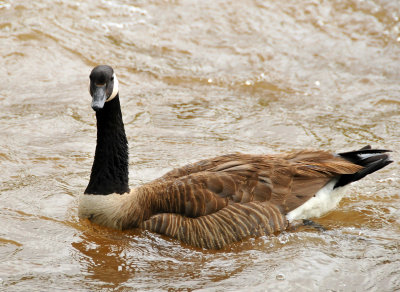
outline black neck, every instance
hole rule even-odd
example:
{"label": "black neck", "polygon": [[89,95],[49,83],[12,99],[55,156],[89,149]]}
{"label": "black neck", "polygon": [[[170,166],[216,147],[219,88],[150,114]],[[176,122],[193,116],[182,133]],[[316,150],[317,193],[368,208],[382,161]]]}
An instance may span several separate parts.
{"label": "black neck", "polygon": [[84,194],[94,194],[105,195],[113,193],[117,193],[121,194],[129,191],[128,182],[128,144],[125,132],[120,105],[119,94],[114,99],[105,103],[104,108],[96,112],[97,124],[97,145],[89,183]]}

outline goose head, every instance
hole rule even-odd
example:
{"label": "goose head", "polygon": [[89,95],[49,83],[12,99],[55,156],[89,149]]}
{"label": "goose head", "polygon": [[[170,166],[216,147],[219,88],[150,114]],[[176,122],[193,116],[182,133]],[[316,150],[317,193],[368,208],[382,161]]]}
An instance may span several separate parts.
{"label": "goose head", "polygon": [[89,92],[92,97],[92,101],[91,106],[96,112],[100,110],[104,107],[105,103],[115,98],[118,94],[118,81],[113,69],[113,68],[107,65],[98,65],[91,71],[89,85]]}

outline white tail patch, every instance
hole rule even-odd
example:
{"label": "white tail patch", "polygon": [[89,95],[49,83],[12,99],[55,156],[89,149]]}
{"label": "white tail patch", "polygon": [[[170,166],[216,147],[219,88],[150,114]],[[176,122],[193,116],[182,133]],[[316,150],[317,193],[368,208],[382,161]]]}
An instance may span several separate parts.
{"label": "white tail patch", "polygon": [[288,213],[286,217],[290,222],[301,219],[306,219],[319,217],[334,209],[338,204],[344,195],[343,187],[333,189],[334,185],[336,184],[337,180],[332,180],[317,192],[314,197],[310,199],[302,205]]}
{"label": "white tail patch", "polygon": [[362,154],[357,154],[357,156],[361,159],[366,159],[370,157],[376,156],[378,154],[376,153],[360,153]]}
{"label": "white tail patch", "polygon": [[119,83],[116,75],[114,72],[113,77],[113,91],[111,95],[106,101],[106,102],[110,101],[115,98],[119,91]]}

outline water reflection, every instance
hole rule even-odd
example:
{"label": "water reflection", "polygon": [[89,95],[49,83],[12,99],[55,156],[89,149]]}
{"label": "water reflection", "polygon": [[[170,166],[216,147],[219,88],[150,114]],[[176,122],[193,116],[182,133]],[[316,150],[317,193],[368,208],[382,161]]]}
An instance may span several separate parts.
{"label": "water reflection", "polygon": [[72,247],[78,251],[77,256],[81,265],[85,269],[83,273],[89,282],[95,281],[99,281],[104,284],[103,288],[111,287],[115,287],[127,281],[134,276],[135,268],[132,264],[126,257],[126,251],[131,247],[132,241],[134,244],[134,239],[127,234],[110,230],[97,226],[90,226],[90,222],[85,222],[85,230],[81,232],[75,241],[71,243]]}

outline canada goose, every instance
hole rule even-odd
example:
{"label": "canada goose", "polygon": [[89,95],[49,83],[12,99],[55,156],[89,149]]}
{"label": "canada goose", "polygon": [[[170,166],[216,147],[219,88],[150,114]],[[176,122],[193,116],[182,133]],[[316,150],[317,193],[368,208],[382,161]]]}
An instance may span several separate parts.
{"label": "canada goose", "polygon": [[95,223],[117,229],[141,228],[169,236],[193,246],[212,249],[219,249],[231,243],[253,236],[268,235],[285,230],[302,219],[317,217],[333,209],[341,199],[340,188],[384,167],[392,162],[387,155],[388,150],[371,149],[369,145],[357,151],[334,154],[324,151],[313,151],[307,150],[277,155],[264,155],[230,154],[204,160],[172,170],[160,178],[146,184],[130,189],[128,185],[128,145],[121,113],[117,78],[112,68],[106,65],[96,66],[91,72],[89,90],[92,97],[92,108],[96,112],[97,124],[97,145],[89,183],[79,202],[79,216],[90,220]]}

